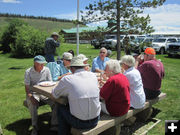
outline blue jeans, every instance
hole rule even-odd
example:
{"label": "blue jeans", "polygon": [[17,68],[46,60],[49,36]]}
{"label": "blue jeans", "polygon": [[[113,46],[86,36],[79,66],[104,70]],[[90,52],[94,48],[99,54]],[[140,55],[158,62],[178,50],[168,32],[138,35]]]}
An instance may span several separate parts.
{"label": "blue jeans", "polygon": [[47,62],[55,62],[54,55],[52,54],[46,54],[45,57]]}
{"label": "blue jeans", "polygon": [[150,100],[155,98],[159,96],[161,93],[161,91],[159,90],[152,90],[145,88],[144,87],[145,96],[146,94],[146,99]]}
{"label": "blue jeans", "polygon": [[89,129],[95,127],[97,124],[99,119],[99,115],[97,118],[90,120],[88,120],[84,121],[77,118],[72,115],[71,114],[69,108],[69,106],[61,105],[59,103],[58,108],[58,113],[57,111],[58,119],[59,124],[58,122],[59,127],[58,130],[58,135],[70,135],[71,127],[73,127],[79,129]]}

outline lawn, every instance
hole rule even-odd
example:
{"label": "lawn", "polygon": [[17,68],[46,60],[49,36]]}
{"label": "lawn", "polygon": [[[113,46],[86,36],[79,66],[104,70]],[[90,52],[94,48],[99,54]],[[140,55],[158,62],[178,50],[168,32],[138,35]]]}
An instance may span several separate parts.
{"label": "lawn", "polygon": [[[27,109],[21,104],[25,98],[24,81],[24,73],[26,69],[33,65],[33,58],[19,59],[11,58],[9,54],[0,54],[0,113],[0,123],[2,127],[3,131],[5,135],[25,135],[30,134],[31,123],[30,119],[30,115]],[[162,120],[159,124],[148,133],[148,135],[164,135],[165,129],[164,131],[165,120],[176,120],[180,119],[180,112],[179,114],[180,107],[179,102],[180,104],[180,90],[179,92],[180,86],[180,58],[168,58],[167,55],[157,55],[157,59],[161,59],[165,67],[165,71],[166,75],[163,81],[162,86],[162,91],[167,93],[167,98],[154,106],[154,108],[158,109],[158,113],[155,117]],[[49,114],[50,109],[49,106],[44,106],[39,108],[40,120],[41,129],[43,129],[43,135],[49,135],[48,130],[49,124],[48,126]],[[80,52],[86,55],[90,59],[89,63],[91,64],[93,58],[98,55],[99,50],[94,48],[89,45],[80,45]],[[58,54],[62,57],[63,52],[67,51],[71,49],[76,50],[76,45],[70,44],[63,44],[58,50]],[[113,51],[113,58],[116,58],[116,53],[117,52]]]}

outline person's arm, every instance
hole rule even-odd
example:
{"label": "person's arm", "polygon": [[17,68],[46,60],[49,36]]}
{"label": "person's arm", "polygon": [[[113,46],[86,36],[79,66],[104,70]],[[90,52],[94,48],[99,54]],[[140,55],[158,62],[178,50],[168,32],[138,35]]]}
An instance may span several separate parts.
{"label": "person's arm", "polygon": [[61,80],[64,76],[72,74],[73,73],[68,72],[68,73],[62,75],[58,77],[58,80]]}
{"label": "person's arm", "polygon": [[104,72],[104,70],[98,69],[96,67],[95,72],[102,73]]}
{"label": "person's arm", "polygon": [[52,92],[51,93],[54,98],[57,99],[61,96],[68,96],[67,90],[67,86],[68,87],[66,83],[65,84],[66,81],[63,77],[61,81],[60,80],[57,86],[53,89],[52,88]]}
{"label": "person's arm", "polygon": [[52,81],[52,78],[51,73],[48,67],[47,70],[47,81]]}
{"label": "person's arm", "polygon": [[98,64],[97,63],[97,59],[96,57],[93,61],[92,66],[92,72],[104,73],[103,72],[105,71],[100,69]]}
{"label": "person's arm", "polygon": [[38,101],[34,98],[31,91],[30,90],[30,83],[31,81],[29,72],[31,71],[27,70],[26,69],[24,80],[25,86],[25,90],[27,97],[31,100],[32,104],[37,105],[38,105]]}
{"label": "person's arm", "polygon": [[135,60],[135,68],[137,69],[141,60],[141,56],[143,55],[139,55]]}
{"label": "person's arm", "polygon": [[55,47],[59,47],[60,46],[60,42],[57,41],[53,39],[53,42],[52,42]]}
{"label": "person's arm", "polygon": [[114,87],[112,81],[108,80],[103,86],[100,91],[100,97],[102,98],[106,101],[110,98],[112,91],[110,90],[114,89]]}
{"label": "person's arm", "polygon": [[25,85],[25,89],[27,97],[30,99],[33,105],[38,105],[38,102],[33,96],[29,89],[31,87],[29,85]]}

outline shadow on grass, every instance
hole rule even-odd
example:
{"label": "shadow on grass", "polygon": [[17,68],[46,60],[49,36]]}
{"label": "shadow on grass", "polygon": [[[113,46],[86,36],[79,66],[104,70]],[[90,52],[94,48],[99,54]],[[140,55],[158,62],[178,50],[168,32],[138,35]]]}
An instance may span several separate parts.
{"label": "shadow on grass", "polygon": [[[137,119],[133,125],[131,126],[122,126],[121,129],[121,134],[119,135],[134,135],[136,131],[148,124],[150,123],[154,123],[157,121],[152,118],[155,118],[156,115],[162,111],[156,108],[153,108],[153,112],[150,118],[151,119],[149,119],[145,122],[143,122]],[[141,134],[143,133],[138,133]]]}
{"label": "shadow on grass", "polygon": [[163,56],[166,58],[175,59],[180,59],[180,55],[176,55],[174,56],[170,56],[172,57],[167,56]]}
{"label": "shadow on grass", "polygon": [[21,66],[17,66],[15,67],[16,66],[8,68],[10,70],[16,70],[25,69],[25,67]]}
{"label": "shadow on grass", "polygon": [[[31,123],[31,119],[23,119],[21,120],[15,121],[15,122],[10,124],[5,127],[6,129],[10,131],[14,131],[16,134],[17,135],[30,135],[31,133],[32,128]],[[40,115],[39,115],[38,119],[39,133],[38,135],[57,135],[57,132],[53,132],[49,130],[50,126],[49,121],[50,123],[50,113],[45,113]]]}

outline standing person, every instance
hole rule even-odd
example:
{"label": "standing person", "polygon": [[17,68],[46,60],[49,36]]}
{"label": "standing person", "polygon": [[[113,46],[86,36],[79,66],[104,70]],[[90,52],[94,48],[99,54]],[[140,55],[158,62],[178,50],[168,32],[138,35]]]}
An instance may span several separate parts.
{"label": "standing person", "polygon": [[116,60],[110,60],[106,62],[107,66],[106,65],[105,73],[109,78],[103,86],[100,91],[100,95],[103,100],[104,98],[105,104],[103,102],[101,103],[102,111],[107,114],[109,114],[112,116],[121,116],[127,113],[130,107],[130,104],[129,83],[128,79],[124,75],[119,72],[121,72],[121,68],[119,62]]}
{"label": "standing person", "polygon": [[54,56],[56,51],[56,47],[59,47],[60,45],[61,44],[57,41],[59,37],[59,35],[55,32],[53,32],[50,38],[47,38],[45,42],[45,50],[44,48],[45,52],[46,61],[49,62],[54,62],[55,61]]}
{"label": "standing person", "polygon": [[145,97],[144,89],[143,88],[142,79],[139,71],[134,67],[135,65],[135,60],[133,56],[129,55],[126,55],[121,58],[121,62],[122,68],[126,71],[123,74],[126,76],[130,84],[130,105],[132,108],[139,109],[144,107],[146,98]]}
{"label": "standing person", "polygon": [[32,86],[44,81],[52,81],[51,74],[48,68],[43,65],[46,63],[47,63],[44,57],[40,55],[34,57],[34,66],[26,70],[25,75],[24,81],[25,85],[26,97],[27,104],[31,115],[33,130],[32,129],[31,135],[37,135],[38,133],[38,127],[37,123],[38,119],[38,114],[37,112],[38,106],[40,102],[44,102],[50,105],[52,109],[52,113],[51,124],[53,126],[57,125],[57,122],[56,111],[54,107],[54,102],[46,97],[41,95],[37,93],[32,91]]}
{"label": "standing person", "polygon": [[136,66],[140,73],[141,73],[144,89],[146,97],[146,99],[153,99],[157,97],[161,92],[160,90],[161,86],[161,83],[165,73],[164,71],[164,67],[160,60],[157,60],[155,56],[156,54],[155,50],[153,48],[149,47],[150,48],[146,48],[144,54],[144,62],[140,65],[138,67],[138,65],[141,60],[141,56],[140,54],[136,60]]}
{"label": "standing person", "polygon": [[99,94],[98,81],[96,76],[94,73],[90,72],[84,70],[84,66],[86,66],[80,58],[76,57],[74,57],[71,62],[71,66],[70,67],[73,74],[63,77],[56,87],[52,90],[52,93],[53,97],[57,99],[61,96],[66,96],[68,99],[69,105],[58,105],[58,113],[59,131],[58,135],[69,135],[72,127],[79,129],[87,129],[92,128],[96,126],[98,122],[101,109],[99,98]]}
{"label": "standing person", "polygon": [[100,49],[99,56],[95,58],[94,59],[92,65],[92,72],[95,72],[104,73],[104,71],[106,67],[106,61],[110,60],[109,59],[107,56],[106,58],[107,54],[107,49],[103,47],[103,48]]}

